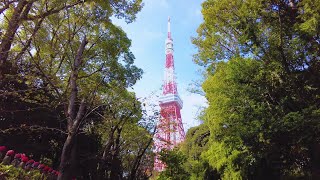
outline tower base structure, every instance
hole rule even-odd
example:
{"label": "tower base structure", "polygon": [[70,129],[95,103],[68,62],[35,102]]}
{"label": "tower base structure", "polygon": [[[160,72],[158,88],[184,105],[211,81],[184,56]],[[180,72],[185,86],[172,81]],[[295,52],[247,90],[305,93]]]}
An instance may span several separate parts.
{"label": "tower base structure", "polygon": [[[185,135],[182,122],[180,109],[181,109],[182,104],[179,104],[182,102],[180,98],[181,97],[174,95],[176,96],[171,96],[170,100],[171,99],[175,99],[173,101],[169,101],[165,102],[161,101],[160,103],[161,113],[161,118],[157,126],[157,133],[156,131],[154,142],[155,140],[155,151],[156,155],[154,161],[154,170],[160,172],[164,170],[165,169],[165,165],[159,158],[159,154],[163,149],[167,150],[171,150],[180,143],[184,141],[185,137]],[[168,99],[167,97],[164,98]]]}

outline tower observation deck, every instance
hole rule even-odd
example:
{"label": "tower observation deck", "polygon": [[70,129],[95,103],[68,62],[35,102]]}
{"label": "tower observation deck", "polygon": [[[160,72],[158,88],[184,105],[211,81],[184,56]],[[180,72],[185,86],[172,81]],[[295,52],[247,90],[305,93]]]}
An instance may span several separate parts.
{"label": "tower observation deck", "polygon": [[177,88],[175,73],[174,74],[173,41],[171,35],[170,18],[168,18],[168,33],[167,38],[165,42],[165,53],[166,57],[163,87],[163,91],[162,95],[159,99],[160,111],[161,116],[157,125],[157,129],[156,133],[154,137],[154,150],[156,154],[154,164],[154,170],[159,172],[164,170],[165,164],[160,161],[158,153],[163,149],[170,150],[185,139],[185,134],[181,117],[181,112],[179,111],[183,108],[183,103],[178,93]]}

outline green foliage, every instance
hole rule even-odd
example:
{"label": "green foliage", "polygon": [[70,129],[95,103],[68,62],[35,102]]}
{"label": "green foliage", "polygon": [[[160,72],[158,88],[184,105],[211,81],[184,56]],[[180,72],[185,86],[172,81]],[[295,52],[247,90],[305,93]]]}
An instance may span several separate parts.
{"label": "green foliage", "polygon": [[207,151],[209,147],[209,143],[210,131],[206,124],[201,124],[201,125],[189,129],[186,135],[186,137],[185,141],[181,144],[180,151],[184,153],[187,157],[187,161],[184,166],[186,171],[190,174],[190,179],[205,179],[203,180],[210,179],[219,179],[219,176],[208,162],[204,157],[203,159],[203,152]]}
{"label": "green foliage", "polygon": [[[259,103],[252,98],[257,97],[258,92],[254,87],[254,82],[255,76],[259,70],[259,63],[255,61],[242,59],[235,59],[225,63],[220,63],[218,66],[214,76],[210,76],[203,85],[203,87],[210,105],[205,114],[204,119],[210,129],[211,134],[210,147],[204,156],[212,166],[222,173],[222,178],[232,177],[232,179],[238,179],[241,177],[241,173],[247,168],[246,165],[251,163],[254,160],[248,147],[243,143],[243,139],[253,141],[257,133],[258,135],[264,119],[268,119],[267,115],[264,111],[264,105]],[[244,114],[249,111],[252,113],[248,116]]]}
{"label": "green foliage", "polygon": [[320,7],[319,5],[320,1],[314,1],[308,0],[306,1],[302,1],[301,4],[304,8],[304,13],[302,13],[299,15],[299,19],[301,19],[302,23],[298,25],[297,26],[296,28],[310,35],[314,35],[318,33],[320,29],[319,19],[320,17],[320,10],[319,12]]}
{"label": "green foliage", "polygon": [[317,172],[320,167],[317,147],[319,143],[319,107],[320,82],[318,78],[320,72],[319,67],[319,37],[319,3],[315,1],[271,1],[251,0],[247,1],[207,0],[202,4],[204,21],[198,29],[198,37],[193,38],[193,43],[197,46],[199,51],[194,57],[194,62],[207,68],[207,75],[203,86],[209,105],[202,118],[210,130],[209,149],[202,152],[202,156],[215,169],[220,173],[222,179],[261,179],[284,178],[320,178]]}
{"label": "green foliage", "polygon": [[[265,173],[270,170],[269,177],[276,176],[291,176],[290,174],[294,172],[299,172],[297,176],[301,176],[301,173],[307,176],[300,167],[295,167],[295,163],[306,163],[306,151],[312,143],[314,133],[319,131],[316,121],[319,117],[314,113],[319,111],[312,106],[295,112],[284,112],[288,103],[288,96],[280,97],[282,102],[278,104],[272,104],[266,99],[269,92],[265,89],[262,89],[266,84],[263,74],[267,72],[263,68],[262,63],[258,61],[247,59],[236,58],[231,60],[226,63],[219,63],[214,75],[208,77],[203,86],[207,98],[210,104],[205,113],[204,119],[210,129],[211,134],[210,147],[208,151],[204,153],[204,157],[209,161],[210,165],[217,169],[221,173],[223,179],[227,179],[231,177],[235,179],[250,178],[250,176],[258,177],[262,174],[256,174],[255,168],[264,168]],[[269,167],[261,167],[261,162],[266,160]],[[315,126],[314,130],[309,133],[309,126]],[[292,151],[292,149],[300,149],[296,151]],[[274,74],[275,70],[270,73]]]}
{"label": "green foliage", "polygon": [[18,180],[16,179],[23,180],[28,180],[47,179],[46,177],[39,173],[41,172],[39,171],[30,170],[32,171],[26,171],[20,168],[13,167],[12,165],[4,165],[0,164],[0,177],[1,179],[12,180]]}
{"label": "green foliage", "polygon": [[173,149],[175,150],[162,150],[160,153],[160,160],[166,164],[166,169],[160,173],[159,177],[157,178],[160,180],[164,180],[168,179],[173,180],[185,180],[189,179],[189,174],[185,171],[183,166],[187,159],[185,155],[180,151],[177,149]]}
{"label": "green foliage", "polygon": [[167,164],[165,171],[161,172],[157,179],[189,179],[193,180],[202,179],[206,180],[215,179],[220,179],[220,176],[214,168],[210,164],[209,166],[208,160],[204,158],[204,152],[206,152],[210,146],[209,141],[210,133],[209,129],[205,123],[200,125],[189,129],[186,135],[185,141],[181,143],[178,147],[172,150],[163,150],[160,154],[160,159]]}
{"label": "green foliage", "polygon": [[[5,14],[7,18],[0,24],[2,28],[0,49],[2,50],[0,59],[0,116],[1,122],[0,143],[16,150],[21,151],[38,160],[48,159],[54,168],[58,168],[60,159],[60,154],[67,135],[72,133],[76,136],[71,144],[76,144],[76,160],[71,164],[76,166],[77,176],[88,179],[96,175],[103,145],[109,139],[101,134],[91,132],[99,124],[106,120],[105,124],[112,125],[124,122],[130,124],[122,131],[127,133],[129,127],[141,134],[143,141],[138,144],[128,135],[121,136],[121,143],[128,141],[128,147],[122,148],[123,152],[131,149],[136,152],[139,145],[146,145],[146,141],[150,139],[150,134],[145,127],[138,126],[138,122],[142,117],[140,105],[133,93],[128,92],[126,88],[133,86],[142,76],[143,71],[134,65],[135,56],[130,52],[131,41],[123,30],[111,22],[111,17],[122,18],[128,23],[133,22],[143,5],[142,0],[121,0],[111,1],[91,0],[87,1],[71,0],[43,0],[39,1],[21,1],[13,2],[7,7],[5,2],[0,2],[1,9],[0,14]],[[71,94],[71,79],[75,80],[76,90],[73,106],[76,112],[79,108],[79,100],[85,99],[85,108],[80,125],[70,132],[70,119],[68,122],[68,105]],[[84,38],[88,41],[80,58],[79,65],[75,65],[79,50],[79,46]],[[25,15],[18,11],[18,5],[23,7]],[[3,56],[3,52],[9,52],[8,56]],[[6,35],[11,33],[13,37]],[[8,26],[9,22],[14,25]],[[18,16],[18,20],[13,19]],[[76,76],[71,75],[76,72]]]}

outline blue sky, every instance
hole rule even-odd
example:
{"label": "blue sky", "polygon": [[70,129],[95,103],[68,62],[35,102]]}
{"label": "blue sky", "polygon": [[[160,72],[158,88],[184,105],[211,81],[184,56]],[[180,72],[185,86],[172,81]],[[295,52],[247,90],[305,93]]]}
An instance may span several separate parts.
{"label": "blue sky", "polygon": [[199,111],[199,107],[206,104],[205,98],[199,95],[188,92],[189,84],[193,81],[201,78],[198,72],[200,67],[196,65],[192,62],[192,55],[196,53],[197,49],[191,42],[191,37],[196,37],[196,30],[202,21],[201,8],[201,4],[202,0],[144,0],[144,6],[141,12],[137,16],[136,21],[130,24],[126,24],[123,20],[112,19],[116,24],[122,27],[132,41],[132,51],[136,58],[135,64],[144,70],[143,78],[133,87],[133,91],[137,93],[137,97],[146,97],[152,94],[160,95],[164,73],[165,53],[165,48],[164,44],[167,34],[167,20],[169,15],[171,19],[171,29],[174,47],[175,72],[177,77],[178,91],[184,103],[184,106],[181,112],[185,130],[200,123],[196,118]]}

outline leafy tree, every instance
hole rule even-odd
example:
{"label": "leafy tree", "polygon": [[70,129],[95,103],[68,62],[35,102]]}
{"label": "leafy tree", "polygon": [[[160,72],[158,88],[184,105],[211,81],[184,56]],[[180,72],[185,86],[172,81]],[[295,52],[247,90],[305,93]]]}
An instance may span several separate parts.
{"label": "leafy tree", "polygon": [[210,130],[210,148],[203,156],[209,161],[210,165],[217,169],[224,179],[286,178],[301,177],[319,179],[319,131],[318,127],[320,83],[318,78],[319,74],[319,42],[319,27],[316,18],[319,14],[318,2],[312,1],[268,1],[252,0],[248,1],[206,0],[203,4],[204,23],[198,28],[198,37],[193,38],[193,43],[199,48],[199,52],[193,57],[196,63],[207,68],[207,76],[203,87],[210,105],[205,112],[204,120]]}
{"label": "leafy tree", "polygon": [[[134,57],[129,51],[130,41],[119,27],[114,26],[109,18],[113,16],[124,19],[128,22],[132,22],[135,18],[135,14],[142,8],[141,0],[133,1],[46,1],[28,0],[20,1],[11,0],[2,2],[1,12],[5,20],[1,25],[3,30],[1,35],[0,74],[1,84],[5,84],[3,91],[19,96],[28,101],[36,99],[40,105],[44,102],[49,102],[48,108],[53,109],[53,113],[60,114],[64,113],[66,118],[52,118],[61,130],[67,136],[63,146],[60,161],[60,179],[70,179],[76,167],[77,153],[78,148],[84,140],[83,134],[87,123],[98,117],[92,115],[93,111],[98,110],[104,98],[102,94],[115,86],[119,86],[123,91],[134,84],[141,76],[142,70],[133,65]],[[46,128],[48,121],[43,122],[41,129],[47,130],[53,127]],[[17,86],[11,86],[17,77],[21,79]],[[18,93],[21,87],[26,89],[28,93]],[[36,92],[29,88],[42,89]],[[43,90],[43,97],[37,94]],[[25,105],[28,110],[31,103]],[[36,98],[28,96],[36,94]]]}
{"label": "leafy tree", "polygon": [[186,135],[186,137],[185,141],[181,144],[180,151],[184,154],[186,155],[187,159],[186,164],[185,162],[184,168],[190,175],[190,179],[195,179],[193,180],[200,179],[219,179],[219,174],[217,174],[216,170],[211,167],[208,162],[204,157],[203,159],[203,153],[208,150],[210,143],[209,144],[210,131],[206,124],[201,124],[201,125],[189,129]]}
{"label": "leafy tree", "polygon": [[[319,117],[317,113],[318,110],[311,106],[296,112],[286,112],[287,97],[277,97],[282,100],[276,104],[272,104],[269,100],[269,95],[268,88],[263,88],[266,84],[261,62],[257,61],[238,58],[231,60],[227,63],[222,63],[218,64],[215,74],[207,79],[203,86],[210,105],[206,112],[204,119],[210,129],[211,135],[210,147],[205,156],[213,167],[223,174],[223,178],[233,177],[234,179],[247,178],[277,178],[282,177],[301,176],[308,177],[311,171],[308,158],[311,158],[306,150],[312,151],[314,132],[319,131],[316,124]],[[310,126],[314,127],[313,131],[308,134],[308,130]]]}
{"label": "leafy tree", "polygon": [[[0,3],[0,14],[3,14],[4,18],[4,23],[2,24],[3,30],[1,33],[0,58],[0,75],[3,80],[5,73],[9,71],[11,66],[17,63],[16,61],[20,60],[22,56],[31,45],[31,41],[38,32],[40,27],[42,27],[42,23],[49,17],[55,14],[59,14],[73,8],[78,7],[83,8],[82,13],[89,9],[95,11],[93,18],[96,21],[102,20],[104,21],[113,15],[119,18],[124,18],[128,23],[133,21],[137,12],[141,10],[142,7],[141,0],[131,1],[122,0],[118,1],[102,1],[62,0],[13,0],[5,0]],[[23,24],[30,24],[28,29],[22,28]],[[25,39],[21,39],[21,37],[28,37]]]}
{"label": "leafy tree", "polygon": [[[227,63],[220,63],[218,66],[214,76],[208,78],[203,86],[210,104],[205,114],[204,118],[210,129],[211,135],[210,147],[206,155],[206,157],[211,165],[220,172],[222,172],[223,178],[228,178],[239,179],[246,175],[247,164],[248,165],[255,161],[255,160],[248,148],[243,142],[250,142],[254,145],[254,141],[258,136],[263,126],[263,122],[269,120],[268,114],[264,104],[260,104],[259,93],[251,83],[254,82],[256,72],[259,72],[259,62],[241,59],[238,60],[232,60]],[[245,114],[250,112],[250,116]]]}
{"label": "leafy tree", "polygon": [[189,175],[188,172],[186,172],[183,166],[187,159],[185,155],[180,151],[178,149],[168,150],[165,149],[160,152],[160,160],[166,164],[166,166],[165,170],[161,172],[158,178],[160,180],[170,179],[175,180],[189,179]]}

